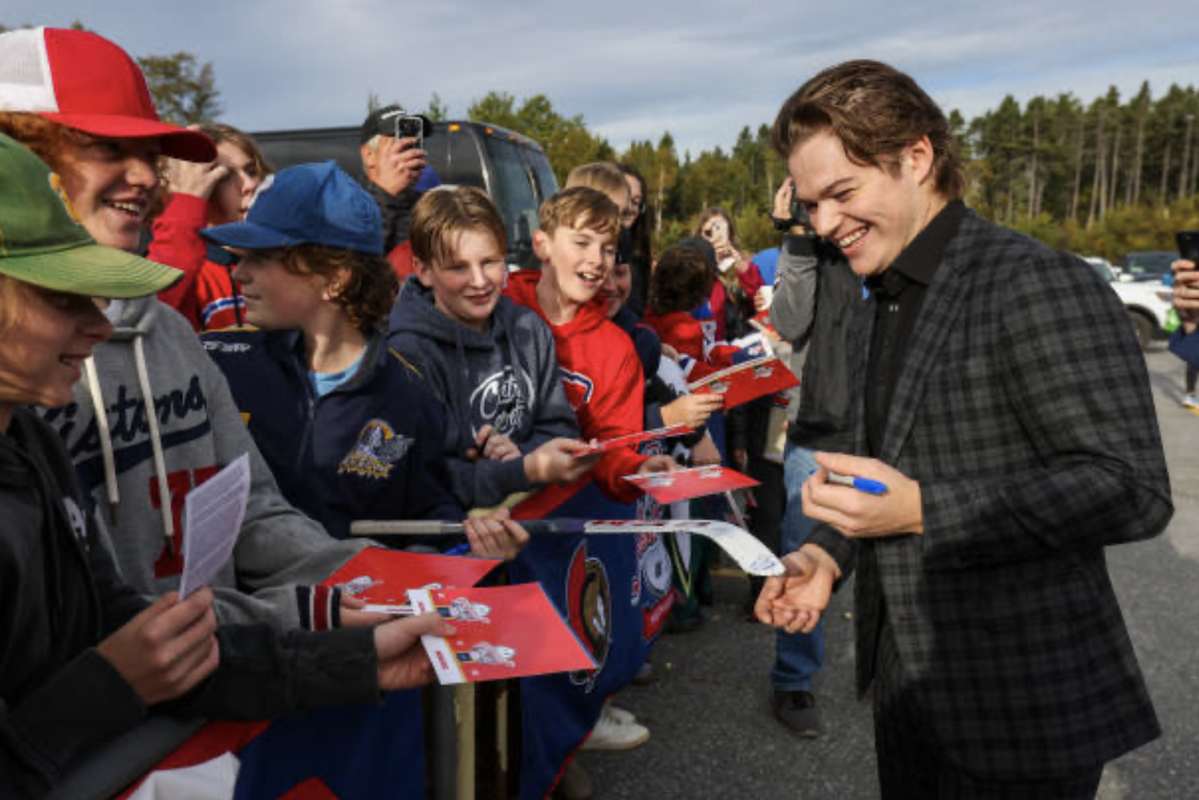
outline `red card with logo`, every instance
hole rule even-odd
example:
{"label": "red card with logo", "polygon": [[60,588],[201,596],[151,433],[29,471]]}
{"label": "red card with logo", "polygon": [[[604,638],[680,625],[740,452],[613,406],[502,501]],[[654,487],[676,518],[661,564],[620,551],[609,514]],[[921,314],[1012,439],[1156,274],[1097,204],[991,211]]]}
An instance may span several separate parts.
{"label": "red card with logo", "polygon": [[725,411],[759,397],[788,389],[799,384],[799,380],[781,361],[777,356],[766,356],[745,362],[708,375],[687,387],[694,393],[714,393],[723,395]]}
{"label": "red card with logo", "polygon": [[637,485],[658,502],[664,504],[760,485],[758,481],[734,470],[717,465],[680,470],[624,476],[624,479]]}
{"label": "red card with logo", "polygon": [[407,590],[429,587],[441,588],[473,586],[499,564],[501,560],[413,553],[382,548],[366,548],[354,556],[321,585],[328,587],[340,586],[343,590],[373,604],[396,605],[407,603]]}
{"label": "red card with logo", "polygon": [[572,455],[576,457],[585,456],[606,452],[621,447],[632,447],[647,441],[680,436],[692,432],[692,428],[682,423],[646,431],[642,431],[590,444],[584,449],[575,450]]}
{"label": "red card with logo", "polygon": [[595,670],[595,662],[556,610],[538,583],[509,586],[444,590],[413,589],[408,595],[415,614],[437,611],[456,628],[456,634],[450,637],[422,636],[422,641],[440,683],[448,685],[568,671]]}

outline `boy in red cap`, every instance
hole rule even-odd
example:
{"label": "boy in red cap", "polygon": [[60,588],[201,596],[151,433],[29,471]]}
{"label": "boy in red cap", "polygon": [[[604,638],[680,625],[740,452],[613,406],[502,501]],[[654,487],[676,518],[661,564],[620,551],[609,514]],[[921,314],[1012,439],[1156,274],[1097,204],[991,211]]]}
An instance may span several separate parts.
{"label": "boy in red cap", "polygon": [[[144,595],[159,595],[177,588],[181,568],[182,507],[186,493],[243,453],[251,454],[252,487],[239,541],[231,560],[213,581],[218,616],[224,621],[269,621],[282,629],[313,625],[317,619],[340,625],[340,593],[315,586],[364,546],[361,542],[334,542],[320,526],[287,504],[242,422],[223,376],[202,349],[190,325],[177,313],[152,297],[110,303],[105,312],[116,330],[112,339],[97,346],[70,403],[42,413],[66,443],[84,490],[106,529],[126,580]],[[157,167],[161,156],[211,162],[217,151],[205,135],[159,121],[138,65],[118,45],[87,31],[35,28],[0,33],[0,61],[6,68],[0,83],[0,130],[26,145],[49,164],[77,219],[99,243],[127,251],[136,249],[159,190]]]}

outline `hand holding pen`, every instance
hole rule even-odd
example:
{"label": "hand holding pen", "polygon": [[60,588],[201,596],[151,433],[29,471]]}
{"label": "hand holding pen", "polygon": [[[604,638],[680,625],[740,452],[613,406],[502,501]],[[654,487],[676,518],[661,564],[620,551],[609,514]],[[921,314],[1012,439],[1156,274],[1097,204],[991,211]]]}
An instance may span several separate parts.
{"label": "hand holding pen", "polygon": [[829,524],[848,538],[861,538],[924,533],[920,485],[892,467],[876,459],[832,453],[815,453],[819,467],[804,484],[802,494],[804,515],[811,519]]}
{"label": "hand holding pen", "polygon": [[488,424],[481,427],[475,436],[476,446],[466,451],[466,457],[470,460],[486,459],[502,461],[510,460],[521,456],[520,450],[510,438],[495,431],[492,425]]}

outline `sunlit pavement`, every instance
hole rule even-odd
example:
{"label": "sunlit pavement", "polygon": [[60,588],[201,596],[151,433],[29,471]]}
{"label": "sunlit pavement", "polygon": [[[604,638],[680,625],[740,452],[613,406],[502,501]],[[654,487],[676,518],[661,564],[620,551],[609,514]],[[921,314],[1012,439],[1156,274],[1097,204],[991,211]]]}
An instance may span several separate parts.
{"label": "sunlit pavement", "polygon": [[[827,663],[815,689],[824,718],[827,735],[817,740],[795,740],[771,716],[769,672],[773,657],[774,633],[742,620],[741,607],[748,589],[744,579],[731,575],[715,578],[716,605],[705,609],[706,623],[698,632],[665,637],[653,656],[662,679],[649,687],[632,687],[616,696],[615,703],[634,712],[651,729],[650,741],[640,748],[622,753],[586,752],[580,758],[596,784],[596,799],[651,798],[735,799],[765,797],[811,800],[876,797],[877,793],[869,705],[854,699],[852,689],[853,664],[850,591],[842,590],[826,615]],[[1108,766],[1099,796],[1103,800],[1191,800],[1199,796],[1199,530],[1199,422],[1180,403],[1184,366],[1158,343],[1147,359],[1172,480],[1176,514],[1166,533],[1152,541],[1110,549],[1107,561],[1165,733],[1162,738]]]}

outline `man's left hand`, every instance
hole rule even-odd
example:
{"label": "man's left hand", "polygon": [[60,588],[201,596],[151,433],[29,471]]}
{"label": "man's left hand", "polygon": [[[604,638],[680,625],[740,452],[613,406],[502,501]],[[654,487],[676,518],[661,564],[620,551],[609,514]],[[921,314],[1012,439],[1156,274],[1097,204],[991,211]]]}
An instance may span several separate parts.
{"label": "man's left hand", "polygon": [[[816,453],[815,458],[821,468],[809,477],[802,488],[803,514],[811,519],[829,524],[849,538],[883,537],[901,534],[923,534],[921,495],[919,483],[910,479],[897,470],[876,459],[829,453]],[[854,488],[832,483],[829,479],[829,472],[868,479],[884,484],[888,490],[880,495],[872,495]]]}

